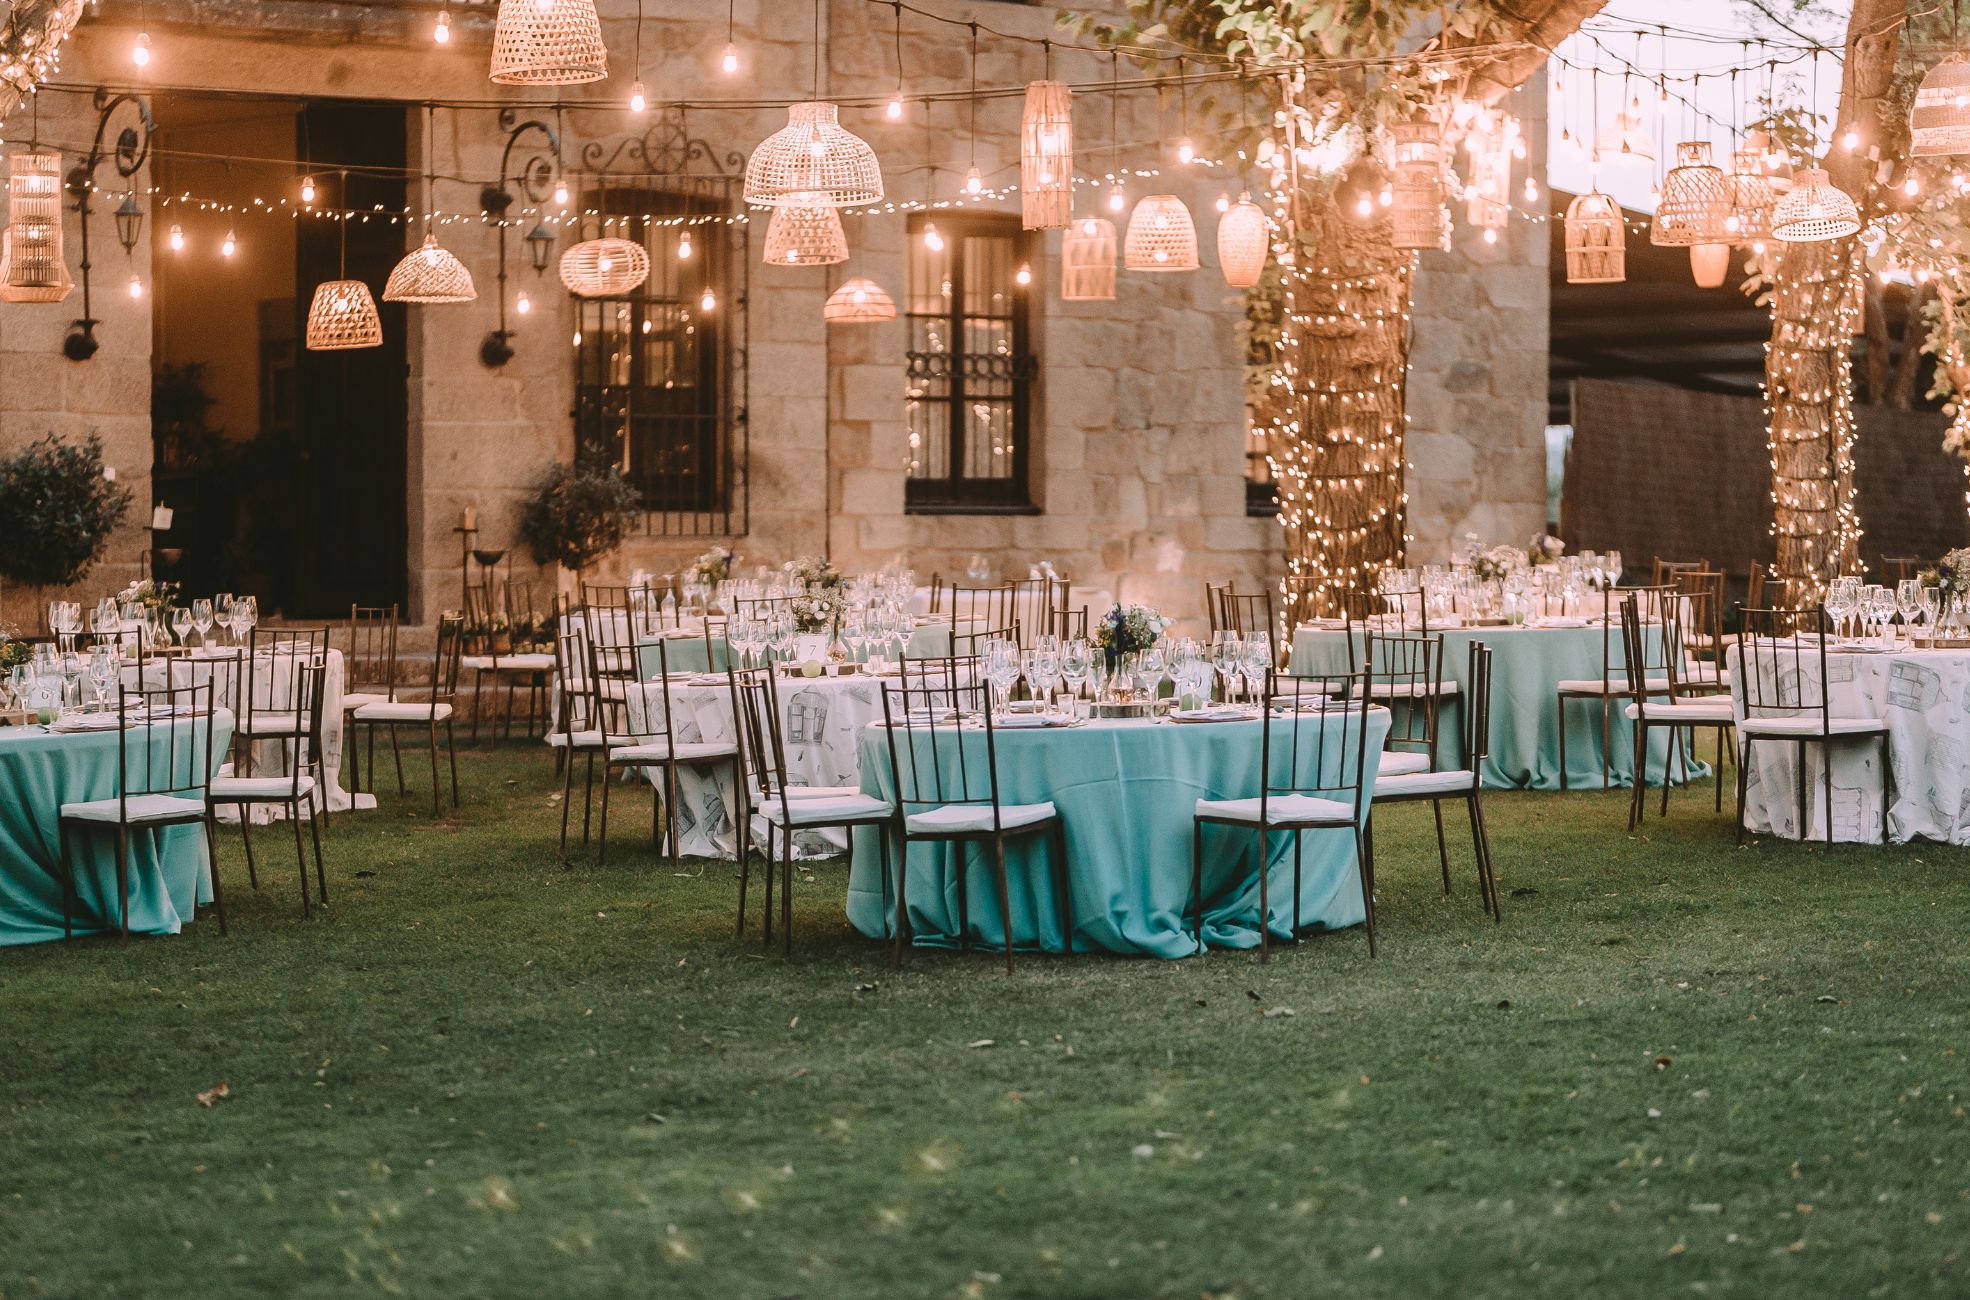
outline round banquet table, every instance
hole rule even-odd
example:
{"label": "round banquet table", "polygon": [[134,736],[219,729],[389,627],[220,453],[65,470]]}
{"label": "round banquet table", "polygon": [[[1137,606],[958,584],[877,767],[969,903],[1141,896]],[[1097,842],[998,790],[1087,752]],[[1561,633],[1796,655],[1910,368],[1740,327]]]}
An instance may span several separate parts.
{"label": "round banquet table", "polygon": [[[0,947],[63,939],[61,805],[113,797],[117,792],[118,735],[113,731],[62,733],[35,726],[0,727]],[[212,898],[204,826],[195,824],[134,831],[130,837],[129,928],[132,934],[177,934],[194,909]],[[70,831],[68,839],[74,876],[74,931],[77,935],[118,932],[118,899],[114,826]],[[233,716],[222,709],[213,720],[211,761],[215,770],[231,739]],[[181,723],[176,732],[181,748],[203,740],[203,726],[190,730]],[[160,728],[153,741],[161,755],[168,729]],[[141,750],[132,743],[130,763],[136,768]]]}
{"label": "round banquet table", "polygon": [[[1481,767],[1485,788],[1551,790],[1561,789],[1556,691],[1561,680],[1600,679],[1604,650],[1617,670],[1626,662],[1618,624],[1606,629],[1596,620],[1586,627],[1496,626],[1440,629],[1444,648],[1443,680],[1457,682],[1459,693],[1445,697],[1439,715],[1439,767],[1458,767],[1463,761],[1463,700],[1468,696],[1470,643],[1480,639],[1493,650],[1493,695],[1489,755]],[[1603,716],[1599,700],[1584,699],[1567,701],[1567,787],[1573,789],[1603,789],[1602,758]],[[1341,675],[1350,670],[1347,630],[1302,624],[1294,639],[1289,671],[1302,676]],[[1628,701],[1617,697],[1610,710],[1609,784],[1624,787],[1633,784],[1634,730],[1623,714]],[[1648,781],[1659,786],[1667,768],[1673,781],[1704,775],[1709,769],[1698,762],[1668,764],[1671,753],[1667,730],[1661,728],[1650,741]],[[1359,628],[1354,634],[1357,662],[1363,646]],[[1659,638],[1659,628],[1650,627],[1647,635]]]}
{"label": "round banquet table", "polygon": [[[784,757],[789,785],[851,787],[859,784],[858,741],[867,724],[882,718],[882,677],[855,675],[812,678],[782,676],[777,683]],[[731,689],[723,676],[674,674],[669,683],[642,682],[627,696],[631,723],[646,733],[667,709],[677,742],[734,742],[736,735]],[[677,771],[679,837],[682,855],[736,859],[740,794],[733,787],[729,763],[698,766],[680,765]],[[838,828],[798,832],[794,840],[797,857],[834,857],[848,848],[847,836]],[[764,816],[756,816],[751,830],[756,851],[763,851],[766,827]],[[640,769],[652,783],[663,781],[661,768]]]}
{"label": "round banquet table", "polygon": [[[1186,724],[1129,720],[1092,722],[1069,728],[996,731],[1001,803],[1054,802],[1064,822],[1075,949],[1181,958],[1199,952],[1191,927],[1193,814],[1197,800],[1256,797],[1261,789],[1259,721]],[[973,944],[997,948],[1007,930],[1001,918],[990,841],[958,845],[917,843],[907,857],[910,922],[915,945],[950,948],[958,941],[957,870],[967,873]],[[1209,827],[1203,837],[1204,940],[1208,947],[1249,948],[1258,946],[1257,835],[1243,828]],[[1304,831],[1299,915],[1303,926],[1337,930],[1365,920],[1353,835],[1341,830]],[[1064,937],[1050,867],[1053,836],[1037,833],[1007,838],[1006,855],[1014,948],[1060,951]],[[884,876],[878,828],[858,828],[847,905],[850,922],[871,939],[892,938],[893,882]],[[1269,836],[1270,932],[1288,940],[1294,916],[1290,834]],[[879,798],[896,798],[886,728],[875,724],[861,735],[861,789]],[[962,744],[967,762],[984,765],[985,733],[938,727],[934,737],[950,772]],[[1368,712],[1367,760],[1372,770],[1388,730],[1389,714],[1379,707]],[[1292,723],[1277,719],[1273,762],[1283,772]],[[1312,763],[1313,727],[1302,721],[1302,771]],[[1329,745],[1327,780],[1339,777],[1339,759]],[[913,742],[928,747],[933,736],[919,731]]]}
{"label": "round banquet table", "polygon": [[[1828,700],[1832,716],[1882,718],[1888,727],[1893,799],[1888,811],[1889,835],[1897,843],[1920,837],[1956,845],[1970,844],[1970,651],[1958,649],[1881,651],[1828,646],[1826,665]],[[1826,807],[1823,746],[1764,741],[1752,744],[1745,777],[1744,825],[1750,831],[1800,839],[1797,766],[1803,752],[1806,765],[1806,822],[1812,839],[1825,840],[1830,815],[1835,841],[1881,843],[1883,782],[1879,738],[1857,738],[1833,743],[1833,807]],[[1786,675],[1796,666],[1806,683],[1818,682],[1818,655],[1786,652],[1777,658]],[[1743,687],[1738,683],[1731,695],[1740,720],[1745,712]],[[1753,654],[1754,666],[1771,673],[1774,657]],[[1734,670],[1740,661],[1735,644],[1726,653]],[[1815,684],[1805,694],[1817,699]]]}
{"label": "round banquet table", "polygon": [[[638,640],[638,672],[646,680],[655,678],[665,664],[671,672],[725,671],[729,660],[728,645],[722,636],[714,635],[707,640],[700,630],[671,630],[658,637],[645,637]],[[910,658],[936,658],[951,656],[953,643],[952,628],[946,619],[915,627],[907,644],[906,653]],[[657,644],[660,640],[664,644],[663,665],[659,663]]]}

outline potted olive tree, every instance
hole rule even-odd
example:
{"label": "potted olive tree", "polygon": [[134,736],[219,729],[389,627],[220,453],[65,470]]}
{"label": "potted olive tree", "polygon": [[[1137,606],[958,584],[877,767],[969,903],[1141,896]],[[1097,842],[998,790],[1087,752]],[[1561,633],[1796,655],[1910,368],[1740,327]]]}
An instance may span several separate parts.
{"label": "potted olive tree", "polygon": [[596,465],[555,463],[545,471],[525,505],[520,522],[520,534],[538,563],[555,564],[570,572],[578,583],[584,570],[622,545],[641,508],[639,493],[614,468]]}
{"label": "potted olive tree", "polygon": [[130,507],[132,492],[105,476],[100,438],[92,434],[80,444],[67,443],[52,433],[11,455],[0,456],[0,520],[6,520],[7,535],[0,545],[0,593],[8,583],[30,587],[64,587],[80,580],[100,558],[109,538]]}

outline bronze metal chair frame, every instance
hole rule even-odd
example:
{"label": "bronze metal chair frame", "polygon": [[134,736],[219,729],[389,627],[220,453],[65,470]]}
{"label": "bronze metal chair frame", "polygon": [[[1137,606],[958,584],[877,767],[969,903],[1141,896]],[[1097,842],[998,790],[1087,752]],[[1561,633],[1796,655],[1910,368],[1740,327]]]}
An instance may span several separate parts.
{"label": "bronze metal chair frame", "polygon": [[[295,740],[286,790],[261,794],[210,792],[209,799],[215,805],[237,806],[251,888],[257,889],[257,871],[251,842],[252,808],[257,805],[284,806],[294,831],[304,919],[313,914],[308,892],[307,855],[301,832],[303,803],[308,805],[307,823],[313,843],[313,853],[320,903],[328,904],[321,846],[320,818],[326,815],[327,788],[316,780],[304,796],[299,782],[306,767],[320,767],[327,664],[324,658],[302,668],[298,678],[303,710],[309,717],[306,733]],[[308,754],[304,762],[303,746]]]}
{"label": "bronze metal chair frame", "polygon": [[[440,616],[429,682],[400,682],[392,688],[392,704],[425,704],[425,717],[421,720],[427,731],[433,784],[433,817],[442,817],[442,793],[438,757],[438,723],[443,721],[454,811],[459,805],[455,731],[457,689],[461,666],[465,619],[459,612],[446,612]],[[417,719],[362,718],[360,709],[349,718],[347,745],[354,746],[354,730],[358,725],[367,728],[369,776],[367,790],[375,791],[375,733],[378,726],[388,728],[393,750],[397,755],[399,796],[407,794],[397,733],[400,727],[419,724]],[[429,700],[405,701],[403,694],[428,690]],[[441,719],[438,713],[440,705],[450,707]]]}

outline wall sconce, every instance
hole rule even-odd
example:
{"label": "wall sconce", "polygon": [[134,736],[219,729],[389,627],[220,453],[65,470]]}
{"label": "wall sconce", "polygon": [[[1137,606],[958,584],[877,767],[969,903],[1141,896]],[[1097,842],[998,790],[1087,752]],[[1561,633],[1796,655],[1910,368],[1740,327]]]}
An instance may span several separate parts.
{"label": "wall sconce", "polygon": [[[144,166],[150,148],[153,121],[146,103],[129,92],[110,95],[104,88],[97,88],[92,101],[100,115],[89,154],[65,178],[66,187],[74,198],[80,226],[81,256],[78,266],[82,291],[82,317],[73,322],[61,345],[64,355],[76,362],[88,361],[100,348],[94,329],[100,323],[92,314],[91,253],[90,233],[95,172],[107,156],[113,161],[117,174],[127,182]],[[134,187],[127,187],[123,201],[114,212],[118,239],[128,254],[133,254],[142,230],[144,215],[136,201]],[[135,111],[136,121],[118,131],[111,152],[105,155],[104,142],[113,118],[126,104]]]}
{"label": "wall sconce", "polygon": [[[561,184],[560,139],[554,129],[536,118],[516,123],[511,109],[501,111],[499,122],[509,133],[502,155],[499,179],[481,190],[482,209],[497,225],[499,325],[482,340],[479,359],[489,368],[499,368],[514,356],[507,316],[507,214],[514,200],[507,183],[515,182],[520,192],[530,203],[541,204]],[[537,274],[544,272],[551,259],[557,238],[544,221],[537,222],[524,238],[530,262]],[[511,169],[511,158],[516,145],[530,130],[542,134],[553,154],[537,154],[527,160],[516,174]]]}

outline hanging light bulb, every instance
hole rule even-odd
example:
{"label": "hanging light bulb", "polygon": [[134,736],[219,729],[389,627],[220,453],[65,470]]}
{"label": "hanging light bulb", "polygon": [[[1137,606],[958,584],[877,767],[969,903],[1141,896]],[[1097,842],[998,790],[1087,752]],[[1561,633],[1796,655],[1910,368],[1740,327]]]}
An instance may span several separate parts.
{"label": "hanging light bulb", "polygon": [[433,32],[433,41],[440,45],[448,44],[450,37],[450,19],[448,9],[442,9],[438,15]]}
{"label": "hanging light bulb", "polygon": [[1527,177],[1523,186],[1524,199],[1527,204],[1536,204],[1539,199],[1539,190],[1536,181],[1531,177]]}
{"label": "hanging light bulb", "polygon": [[221,244],[220,249],[222,256],[230,258],[235,254],[237,246],[235,233],[229,229]]}
{"label": "hanging light bulb", "polygon": [[1231,201],[1227,192],[1221,192],[1214,204],[1216,211],[1222,214],[1228,211],[1231,205]]}
{"label": "hanging light bulb", "polygon": [[1110,210],[1118,213],[1126,209],[1127,203],[1125,192],[1121,184],[1117,183],[1110,190],[1107,202]]}
{"label": "hanging light bulb", "polygon": [[303,203],[313,203],[316,197],[316,188],[313,176],[305,176],[300,186],[300,197]]}
{"label": "hanging light bulb", "polygon": [[934,222],[927,222],[924,228],[923,235],[923,241],[926,247],[932,251],[942,251],[945,245],[945,241],[937,230]]}
{"label": "hanging light bulb", "polygon": [[132,274],[128,284],[128,294],[131,299],[141,299],[144,294],[144,287],[140,275]]}
{"label": "hanging light bulb", "polygon": [[573,333],[572,340],[572,346],[579,348],[582,342],[582,333],[579,329]]}
{"label": "hanging light bulb", "polygon": [[1497,241],[1497,229],[1490,227],[1484,229],[1483,236],[1484,242],[1489,245],[1495,245]]}
{"label": "hanging light bulb", "polygon": [[677,252],[677,257],[681,260],[687,260],[692,256],[693,250],[690,232],[688,228],[681,231]]}
{"label": "hanging light bulb", "polygon": [[1186,137],[1179,142],[1177,153],[1179,162],[1184,165],[1190,164],[1196,155],[1192,142]]}
{"label": "hanging light bulb", "polygon": [[173,252],[182,252],[185,246],[185,238],[181,226],[174,223],[170,228],[168,238],[169,246]]}
{"label": "hanging light bulb", "polygon": [[1018,269],[1015,275],[1015,282],[1021,286],[1029,285],[1032,279],[1032,275],[1029,264],[1022,264]]}
{"label": "hanging light bulb", "polygon": [[974,164],[968,171],[964,183],[965,193],[972,195],[976,195],[982,192],[983,186],[982,177],[978,167]]}
{"label": "hanging light bulb", "polygon": [[1911,197],[1917,196],[1921,187],[1919,177],[1912,172],[1905,180],[1902,187],[1905,194]]}
{"label": "hanging light bulb", "polygon": [[150,41],[147,32],[139,32],[136,37],[131,54],[132,63],[139,68],[145,68],[151,63]]}
{"label": "hanging light bulb", "polygon": [[710,312],[716,309],[717,303],[713,290],[707,286],[700,300],[700,307],[703,312]]}
{"label": "hanging light bulb", "polygon": [[1365,219],[1373,215],[1374,205],[1369,195],[1363,194],[1356,203],[1356,212],[1358,216]]}
{"label": "hanging light bulb", "polygon": [[567,207],[570,201],[570,193],[565,179],[557,179],[552,198],[555,205],[563,208]]}
{"label": "hanging light bulb", "polygon": [[897,121],[902,119],[904,115],[904,102],[900,91],[891,97],[886,106],[885,112],[888,119],[892,121]]}
{"label": "hanging light bulb", "polygon": [[629,98],[629,110],[634,113],[643,113],[647,108],[647,102],[644,84],[639,79],[632,83]]}
{"label": "hanging light bulb", "polygon": [[530,311],[530,300],[525,290],[518,291],[515,306],[516,314],[525,315]]}
{"label": "hanging light bulb", "polygon": [[728,43],[722,51],[720,64],[722,72],[726,75],[732,75],[738,73],[740,61],[738,48],[734,44]]}
{"label": "hanging light bulb", "polygon": [[1841,148],[1848,152],[1853,152],[1860,145],[1860,136],[1856,128],[1850,125],[1842,133],[1840,139]]}

